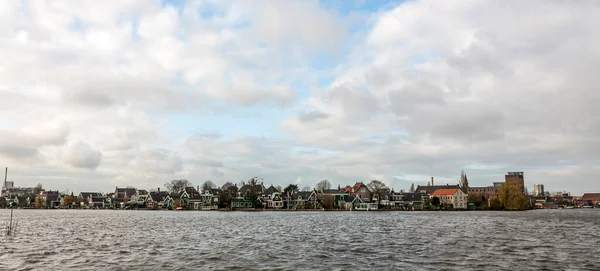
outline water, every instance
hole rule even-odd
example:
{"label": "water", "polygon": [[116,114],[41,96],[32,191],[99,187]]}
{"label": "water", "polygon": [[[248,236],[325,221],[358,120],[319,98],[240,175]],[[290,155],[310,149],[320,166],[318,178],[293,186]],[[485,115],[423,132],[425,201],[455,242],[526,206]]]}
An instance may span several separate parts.
{"label": "water", "polygon": [[[0,236],[0,270],[62,270],[73,268],[80,270],[340,270],[600,270],[600,209],[544,210],[522,212],[184,212],[162,211],[62,210],[15,210],[15,216],[19,223],[18,235],[12,238]],[[0,210],[0,224],[3,229],[8,220],[9,210]]]}

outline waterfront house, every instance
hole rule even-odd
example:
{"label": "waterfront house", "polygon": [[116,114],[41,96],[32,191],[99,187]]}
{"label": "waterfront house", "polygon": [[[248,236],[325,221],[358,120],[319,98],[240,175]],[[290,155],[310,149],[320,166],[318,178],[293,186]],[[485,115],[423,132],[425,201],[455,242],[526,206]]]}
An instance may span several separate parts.
{"label": "waterfront house", "polygon": [[582,202],[584,206],[600,206],[600,193],[584,193],[583,196],[578,200]]}
{"label": "waterfront house", "polygon": [[352,187],[350,191],[349,192],[350,196],[357,196],[364,202],[371,202],[372,198],[372,191],[362,182],[356,182]]}
{"label": "waterfront house", "polygon": [[328,189],[330,190],[325,190],[321,192],[318,196],[320,201],[324,208],[329,209],[341,209],[345,207],[344,203],[347,198],[350,197],[350,194],[340,190],[341,189]]}
{"label": "waterfront house", "polygon": [[404,209],[404,202],[405,204],[404,198],[404,194],[400,192],[395,192],[393,189],[388,193],[387,198],[387,206],[392,209]]}
{"label": "waterfront house", "polygon": [[210,188],[212,189],[205,189],[201,195],[202,201],[207,205],[218,205],[219,203],[219,198],[221,191],[219,188],[214,189]]}
{"label": "waterfront house", "polygon": [[376,210],[378,209],[378,205],[377,203],[367,202],[363,202],[363,200],[357,195],[353,196],[346,197],[343,204],[344,205],[344,209],[349,210],[367,211],[372,210]]}
{"label": "waterfront house", "polygon": [[137,192],[137,188],[130,187],[122,188],[116,187],[114,192],[113,201],[118,202],[121,206],[119,207],[123,207],[128,204],[129,201],[133,200]]}
{"label": "waterfront house", "polygon": [[60,202],[62,197],[58,191],[53,191],[49,190],[51,191],[45,191],[41,192],[39,196],[41,201],[41,206],[38,207],[43,208],[57,208],[60,206]]}
{"label": "waterfront house", "polygon": [[150,191],[149,196],[146,200],[146,207],[150,209],[157,209],[168,208],[167,199],[170,198],[168,192],[164,191],[160,191],[160,187],[157,191]]}
{"label": "waterfront house", "polygon": [[462,189],[456,188],[444,188],[435,190],[429,198],[438,197],[442,206],[447,207],[453,209],[467,209],[467,196]]}
{"label": "waterfront house", "polygon": [[180,196],[180,198],[185,205],[189,208],[196,210],[200,209],[200,207],[204,205],[201,194],[200,195],[199,189],[193,187],[193,186],[191,187],[186,187],[183,192]]}
{"label": "waterfront house", "polygon": [[262,195],[262,202],[264,202],[266,208],[279,209],[283,207],[283,199],[280,191],[276,189],[272,184],[269,188],[265,189]]}
{"label": "waterfront house", "polygon": [[418,193],[414,192],[416,193],[403,193],[404,203],[403,202],[404,209],[411,210],[421,210],[424,208],[425,198],[429,198],[428,197],[425,193]]}
{"label": "waterfront house", "polygon": [[[93,207],[94,205],[94,198],[97,199],[102,197],[104,196],[100,193],[96,192],[80,192],[77,198],[78,202],[81,207]],[[100,202],[103,204],[103,201]]]}
{"label": "waterfront house", "polygon": [[316,191],[299,191],[289,195],[283,195],[284,207],[291,209],[309,209],[316,208],[317,196]]}

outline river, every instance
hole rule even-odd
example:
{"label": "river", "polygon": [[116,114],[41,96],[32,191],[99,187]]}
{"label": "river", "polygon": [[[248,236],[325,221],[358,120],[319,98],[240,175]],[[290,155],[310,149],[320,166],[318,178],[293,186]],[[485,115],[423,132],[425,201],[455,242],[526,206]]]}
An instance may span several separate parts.
{"label": "river", "polygon": [[[600,209],[574,209],[570,210],[541,210],[520,212],[233,212],[74,210],[15,210],[15,218],[18,222],[18,234],[12,238],[0,236],[0,270],[290,270],[600,270]],[[10,210],[0,210],[0,224],[3,230],[8,221]]]}

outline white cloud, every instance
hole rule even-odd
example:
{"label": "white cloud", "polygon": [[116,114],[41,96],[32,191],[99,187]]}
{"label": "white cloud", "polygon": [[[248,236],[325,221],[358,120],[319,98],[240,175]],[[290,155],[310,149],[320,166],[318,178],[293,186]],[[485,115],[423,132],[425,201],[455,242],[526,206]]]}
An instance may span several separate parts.
{"label": "white cloud", "polygon": [[[198,184],[206,180],[237,182],[255,176],[282,186],[288,183],[312,184],[327,178],[335,185],[376,178],[400,189],[436,176],[442,181],[457,179],[461,169],[466,169],[472,184],[484,185],[501,178],[505,170],[525,170],[528,183],[546,182],[549,187],[569,189],[564,180],[573,181],[573,192],[600,189],[592,179],[599,153],[597,106],[600,96],[595,88],[600,82],[594,71],[598,69],[600,35],[597,30],[599,5],[595,2],[523,1],[509,6],[489,1],[410,1],[372,13],[360,11],[345,12],[324,6],[318,1],[189,1],[181,8],[148,1],[95,2],[89,1],[8,1],[0,3],[0,15],[6,23],[0,25],[0,94],[4,105],[0,109],[0,155],[15,169],[14,178],[28,185],[46,181],[59,189],[110,190],[105,184],[156,187],[171,179],[188,178]],[[240,123],[219,123],[208,121],[206,116],[245,115],[239,122],[273,122],[267,136],[251,136],[237,127]],[[251,113],[261,107],[277,108],[278,116]],[[182,116],[183,124],[171,119],[173,115]],[[325,78],[333,83],[326,87],[319,81]],[[194,133],[200,125],[207,134]]]}

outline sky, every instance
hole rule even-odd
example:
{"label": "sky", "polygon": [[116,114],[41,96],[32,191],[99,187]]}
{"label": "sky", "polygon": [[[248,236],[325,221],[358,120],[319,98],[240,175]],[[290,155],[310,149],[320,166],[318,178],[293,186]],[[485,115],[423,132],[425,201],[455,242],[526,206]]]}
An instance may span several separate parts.
{"label": "sky", "polygon": [[434,176],[436,184],[456,184],[463,169],[471,186],[485,186],[503,180],[507,171],[523,171],[529,190],[541,182],[548,191],[600,192],[600,90],[600,30],[600,1],[367,1],[259,0],[143,1],[23,1],[0,1],[0,161],[9,168],[8,179],[20,187],[41,184],[47,189],[110,192],[117,186],[133,186],[146,189],[161,187],[170,180],[186,178],[196,186],[210,180],[218,185],[261,177],[265,184],[311,186],[326,178],[335,186],[377,179],[398,190],[425,184]]}

